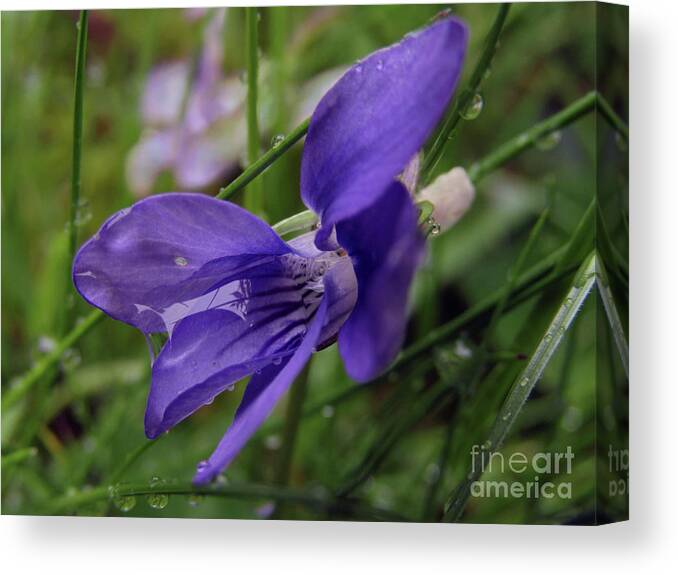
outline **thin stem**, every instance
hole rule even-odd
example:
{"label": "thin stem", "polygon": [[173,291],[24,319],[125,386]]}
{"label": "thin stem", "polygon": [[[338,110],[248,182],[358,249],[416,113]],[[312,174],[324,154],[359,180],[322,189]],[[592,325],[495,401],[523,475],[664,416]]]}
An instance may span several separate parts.
{"label": "thin stem", "polygon": [[125,461],[122,464],[112,475],[109,483],[113,485],[120,481],[124,475],[139,458],[148,450],[158,443],[158,439],[150,440],[144,442],[126,457]]}
{"label": "thin stem", "polygon": [[[75,255],[77,244],[78,213],[80,206],[81,176],[82,140],[83,124],[84,74],[85,67],[88,30],[88,10],[82,10],[79,16],[75,65],[73,132],[72,153],[72,166],[70,204],[68,231],[69,243],[69,256],[67,266],[67,281],[66,286],[70,287],[71,264]],[[73,304],[67,304],[67,320],[65,324],[65,330],[69,329],[72,323],[73,309]],[[66,299],[71,302],[71,297]]]}
{"label": "thin stem", "polygon": [[[250,166],[255,163],[259,156],[260,150],[260,137],[258,121],[258,29],[259,12],[257,7],[245,7],[246,25],[247,63],[247,148],[248,162]],[[246,208],[253,213],[261,215],[264,211],[263,200],[263,192],[261,181],[251,181],[244,202]]]}
{"label": "thin stem", "polygon": [[475,184],[488,174],[522,152],[536,144],[539,140],[573,122],[594,109],[597,98],[597,93],[592,91],[574,102],[564,109],[516,136],[501,146],[492,153],[473,165],[469,171],[469,176]]}
{"label": "thin stem", "polygon": [[353,516],[378,520],[407,521],[407,518],[395,513],[368,505],[356,499],[338,499],[323,493],[302,491],[294,489],[273,486],[253,484],[227,485],[214,484],[198,486],[187,483],[165,484],[154,486],[141,484],[117,485],[112,491],[109,486],[102,486],[63,497],[52,503],[46,514],[54,515],[86,505],[90,505],[110,498],[113,490],[116,497],[136,497],[155,494],[176,495],[195,495],[239,499],[263,499],[301,504],[325,512],[347,513]]}
{"label": "thin stem", "polygon": [[[504,286],[503,293],[492,313],[488,326],[485,331],[480,346],[480,352],[483,358],[488,358],[488,346],[500,317],[505,310],[516,283],[528,257],[532,251],[548,218],[550,212],[549,208],[545,208],[534,225],[516,260],[509,271],[508,280]],[[438,474],[429,487],[425,501],[423,512],[424,520],[432,514],[439,487],[442,482],[447,464],[455,421],[455,418],[451,418],[446,428],[445,437],[438,459]],[[485,361],[483,361],[475,368],[469,389],[475,389],[482,374]]]}
{"label": "thin stem", "polygon": [[612,107],[606,99],[599,92],[597,95],[597,102],[598,108],[602,115],[619,134],[627,141],[629,137],[629,130],[626,124],[614,111]]}
{"label": "thin stem", "polygon": [[271,148],[239,175],[238,177],[225,187],[220,190],[216,197],[224,200],[228,199],[234,194],[251,182],[293,146],[298,141],[306,134],[310,120],[309,117],[299,125],[283,140],[277,145]]}
{"label": "thin stem", "polygon": [[505,3],[500,6],[495,20],[485,41],[484,49],[467,85],[455,100],[450,111],[431,148],[425,158],[422,173],[424,181],[429,181],[432,172],[440,158],[445,145],[452,134],[462,115],[471,103],[472,99],[477,93],[481,83],[489,68],[497,48],[498,40],[505,23],[511,4]]}
{"label": "thin stem", "polygon": [[64,352],[71,347],[105,316],[99,309],[93,311],[74,327],[72,331],[55,346],[53,350],[42,358],[39,362],[4,393],[2,399],[2,411],[6,410],[12,406],[24,396],[60,359]]}
{"label": "thin stem", "polygon": [[36,447],[29,447],[16,450],[11,453],[2,456],[1,463],[3,471],[14,465],[21,463],[26,460],[35,457],[38,452]]}
{"label": "thin stem", "polygon": [[472,484],[479,479],[490,456],[501,448],[508,434],[519,415],[535,385],[540,379],[545,369],[594,285],[596,276],[596,252],[591,252],[578,270],[566,295],[551,322],[536,347],[527,365],[517,377],[506,399],[499,412],[487,439],[482,445],[478,453],[481,459],[480,464],[472,460],[471,471],[453,492],[446,506],[444,521],[455,521],[459,519],[469,498]]}
{"label": "thin stem", "polygon": [[[450,321],[432,331],[404,350],[395,362],[382,376],[358,386],[354,385],[348,388],[331,394],[315,402],[304,411],[304,416],[308,416],[318,412],[326,405],[335,406],[372,387],[388,382],[390,374],[403,368],[422,356],[427,356],[433,348],[455,336],[461,331],[491,312],[503,295],[502,287]],[[565,269],[556,275],[552,272],[559,258],[565,252],[565,248],[561,248],[534,266],[520,277],[505,309],[511,309],[547,287],[556,283],[568,274],[571,270]]]}
{"label": "thin stem", "polygon": [[275,483],[279,485],[286,485],[289,480],[290,471],[299,424],[307,389],[309,370],[308,363],[292,386],[288,400],[282,436],[282,442],[277,467],[275,473]]}

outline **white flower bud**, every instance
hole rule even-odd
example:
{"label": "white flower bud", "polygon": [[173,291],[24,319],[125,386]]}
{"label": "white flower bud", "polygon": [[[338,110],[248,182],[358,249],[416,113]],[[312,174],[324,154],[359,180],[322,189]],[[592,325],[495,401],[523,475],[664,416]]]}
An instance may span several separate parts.
{"label": "white flower bud", "polygon": [[431,184],[421,191],[416,199],[429,201],[434,207],[432,216],[441,227],[441,231],[445,231],[450,228],[468,211],[475,197],[475,189],[465,170],[460,167],[455,167],[450,171],[441,175]]}

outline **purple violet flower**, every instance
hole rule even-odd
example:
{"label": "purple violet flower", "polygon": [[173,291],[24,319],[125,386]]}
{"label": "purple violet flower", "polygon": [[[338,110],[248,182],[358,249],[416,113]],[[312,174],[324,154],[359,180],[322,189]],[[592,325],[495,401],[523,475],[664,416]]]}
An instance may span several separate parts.
{"label": "purple violet flower", "polygon": [[301,172],[301,194],[305,204],[320,216],[321,228],[285,242],[266,223],[236,205],[199,194],[171,193],[149,197],[113,215],[79,251],[73,264],[73,280],[82,297],[112,317],[136,327],[146,334],[165,332],[169,337],[153,364],[144,431],[151,439],[166,431],[248,375],[252,374],[233,422],[209,459],[199,464],[194,483],[206,483],[223,471],[263,422],[314,352],[336,340],[348,374],[357,381],[367,381],[382,372],[397,355],[405,334],[407,293],[426,246],[417,222],[418,215],[409,192],[397,178],[425,142],[444,112],[460,75],[467,42],[467,30],[461,22],[447,17],[358,62],[326,93],[313,114],[305,144]]}

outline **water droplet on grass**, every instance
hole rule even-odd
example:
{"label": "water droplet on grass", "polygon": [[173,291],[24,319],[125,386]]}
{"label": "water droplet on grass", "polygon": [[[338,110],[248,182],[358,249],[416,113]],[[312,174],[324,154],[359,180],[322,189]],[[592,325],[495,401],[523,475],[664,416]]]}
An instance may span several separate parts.
{"label": "water droplet on grass", "polygon": [[196,508],[195,507],[199,506],[202,501],[203,501],[204,497],[202,494],[190,494],[188,497],[188,504],[192,507]]}
{"label": "water droplet on grass", "polygon": [[482,96],[480,93],[476,93],[471,99],[469,103],[464,110],[460,113],[462,118],[466,120],[473,120],[477,118],[480,114],[482,110],[484,105],[484,101]]}
{"label": "water droplet on grass", "polygon": [[132,495],[121,495],[119,491],[122,484],[108,487],[108,492],[109,498],[117,509],[125,513],[130,512],[136,505],[136,497]]}
{"label": "water droplet on grass", "polygon": [[554,149],[560,142],[562,138],[562,133],[558,130],[549,133],[542,137],[538,139],[535,143],[536,148],[542,151],[548,151]]}
{"label": "water droplet on grass", "polygon": [[280,145],[285,139],[285,135],[283,134],[277,134],[272,137],[271,143],[271,147],[275,148],[276,147]]}
{"label": "water droplet on grass", "polygon": [[334,416],[335,410],[333,406],[328,404],[329,405],[325,405],[322,409],[322,416],[326,418],[330,418]]}
{"label": "water droplet on grass", "polygon": [[[164,509],[167,505],[169,501],[169,496],[165,493],[151,493],[146,496],[147,504],[154,509],[159,510]],[[151,479],[149,486],[153,488],[160,488],[165,485],[165,481],[160,478],[156,476]]]}

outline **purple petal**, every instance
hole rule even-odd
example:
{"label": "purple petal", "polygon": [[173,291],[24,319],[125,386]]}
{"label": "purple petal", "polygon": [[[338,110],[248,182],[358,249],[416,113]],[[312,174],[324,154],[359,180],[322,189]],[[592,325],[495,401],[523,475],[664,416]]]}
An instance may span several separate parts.
{"label": "purple petal", "polygon": [[324,297],[302,342],[291,357],[279,365],[270,365],[252,377],[246,389],[242,402],[237,411],[233,422],[209,459],[199,465],[193,480],[194,484],[203,484],[210,481],[225,469],[272,411],[280,398],[287,390],[306,364],[319,340],[328,307],[328,299]]}
{"label": "purple petal", "polygon": [[189,62],[182,60],[159,65],[150,71],[142,98],[141,109],[142,119],[145,124],[156,126],[171,126],[176,124],[179,119],[189,77],[190,67]]}
{"label": "purple petal", "polygon": [[165,325],[155,310],[163,310],[173,303],[204,295],[211,285],[203,279],[209,271],[206,265],[220,258],[222,268],[216,275],[235,272],[235,267],[257,262],[261,257],[288,254],[290,249],[267,224],[236,205],[199,194],[172,193],[149,197],[115,214],[105,222],[97,234],[81,247],[73,263],[73,280],[76,288],[87,301],[112,317],[130,324],[146,332],[165,331]]}
{"label": "purple petal", "polygon": [[[193,300],[179,302],[164,310],[161,314],[171,336],[154,363],[146,416],[146,432],[151,438],[167,430],[205,404],[246,375],[287,358],[298,347],[322,297],[328,311],[321,333],[320,342],[334,337],[350,312],[356,299],[356,283],[351,263],[347,257],[339,258],[323,278],[324,291],[319,291],[314,281],[301,272],[324,264],[289,254],[282,257],[268,258],[235,272],[238,278],[229,277],[221,268],[231,265],[230,261],[217,260],[203,267],[201,281],[222,277],[212,290]],[[190,284],[199,280],[193,277]]]}
{"label": "purple petal", "polygon": [[358,299],[352,313],[339,332],[339,348],[348,374],[357,381],[368,381],[383,371],[396,356],[404,340],[407,317],[407,298],[411,281],[424,253],[425,241],[418,228],[416,210],[405,187],[396,181],[372,206],[360,214],[337,225],[337,236],[341,245],[347,249],[353,260],[358,283]]}
{"label": "purple petal", "polygon": [[180,130],[170,129],[145,135],[132,149],[128,156],[126,166],[126,174],[128,185],[135,196],[142,197],[150,194],[156,180],[160,173],[172,167],[176,159],[180,138]]}
{"label": "purple petal", "polygon": [[272,363],[281,361],[294,352],[305,332],[311,310],[307,309],[298,284],[291,278],[286,276],[279,259],[257,267],[258,276],[234,281],[220,288],[223,294],[218,302],[212,302],[213,296],[209,296],[208,302],[179,321],[172,334],[153,365],[151,389],[149,395],[145,423],[147,436],[154,437],[167,430],[205,404],[243,377]]}
{"label": "purple petal", "polygon": [[218,120],[210,130],[195,134],[187,138],[182,142],[181,151],[178,155],[175,165],[175,175],[177,183],[182,189],[198,189],[210,184],[239,163],[246,143],[246,133],[244,116],[236,115]]}
{"label": "purple petal", "polygon": [[301,191],[304,202],[321,216],[324,231],[316,238],[321,247],[336,223],[360,212],[376,200],[422,146],[442,115],[452,95],[461,71],[467,40],[467,29],[460,21],[448,18],[404,38],[400,43],[376,52],[357,64],[339,80],[320,102],[313,115],[304,147],[301,178]]}

